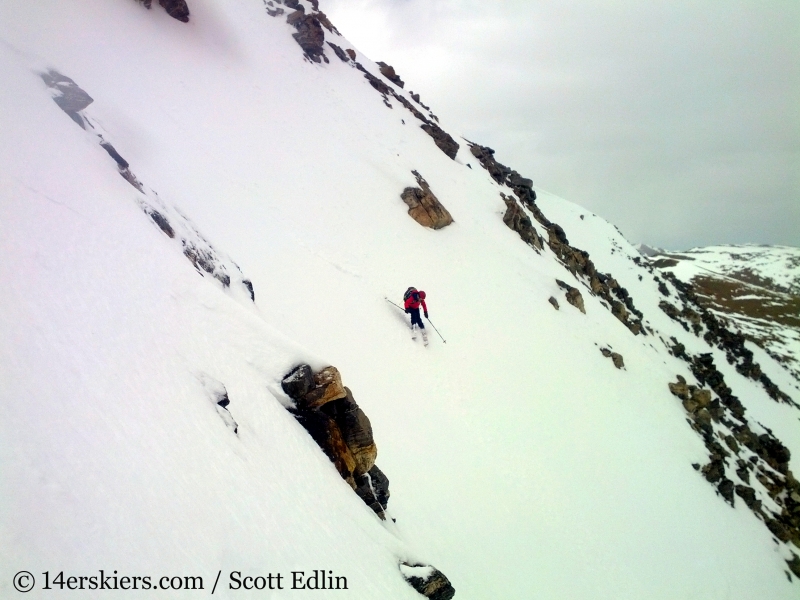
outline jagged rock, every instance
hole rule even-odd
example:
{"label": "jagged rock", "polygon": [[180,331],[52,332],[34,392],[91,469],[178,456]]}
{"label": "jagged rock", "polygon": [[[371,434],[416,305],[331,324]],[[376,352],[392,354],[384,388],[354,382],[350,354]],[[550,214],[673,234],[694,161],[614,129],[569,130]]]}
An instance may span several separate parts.
{"label": "jagged rock", "polygon": [[53,92],[53,100],[70,118],[82,128],[86,129],[85,121],[79,112],[91,104],[94,100],[70,78],[63,75],[57,71],[52,69],[47,72],[39,74],[45,83]]}
{"label": "jagged rock", "polygon": [[374,465],[377,454],[377,448],[374,441],[371,424],[367,416],[355,401],[349,388],[345,387],[346,397],[326,403],[322,408],[325,413],[334,418],[342,434],[344,440],[354,457],[356,464],[353,472],[354,476],[358,477],[368,472]]}
{"label": "jagged rock", "polygon": [[566,291],[566,300],[585,314],[586,313],[582,296],[579,290],[562,281],[557,279],[556,282],[559,286]]}
{"label": "jagged rock", "polygon": [[451,600],[455,594],[455,590],[450,582],[442,572],[432,566],[406,563],[405,562],[400,565],[400,569],[407,582],[417,591],[424,596],[433,600]]}
{"label": "jagged rock", "polygon": [[404,83],[395,71],[393,67],[383,62],[379,62],[376,63],[379,67],[381,74],[387,79],[396,85],[400,88],[404,88]]}
{"label": "jagged rock", "polygon": [[281,385],[284,392],[292,399],[296,401],[305,396],[315,385],[312,367],[306,364],[301,364],[290,371],[282,380]]}
{"label": "jagged rock", "polygon": [[460,146],[450,135],[434,123],[429,122],[422,125],[421,128],[432,137],[435,143],[446,155],[454,160],[460,147]]}
{"label": "jagged rock", "polygon": [[306,15],[303,10],[296,10],[287,17],[287,23],[293,26],[297,29],[297,33],[293,34],[293,38],[301,47],[308,58],[315,62],[321,62],[321,57],[324,57],[324,49],[323,44],[325,40],[324,32],[318,17],[312,14]]}
{"label": "jagged rock", "polygon": [[159,0],[160,5],[163,7],[170,16],[184,23],[189,22],[190,12],[185,0]]}
{"label": "jagged rock", "polygon": [[619,353],[613,352],[607,348],[600,348],[601,353],[607,358],[611,358],[614,365],[618,370],[624,368],[624,362],[623,357]]}
{"label": "jagged rock", "polygon": [[784,446],[778,439],[766,433],[759,436],[758,437],[762,451],[757,453],[764,458],[769,465],[780,473],[787,473],[788,469],[788,465],[791,455],[789,449]]}
{"label": "jagged rock", "polygon": [[708,482],[713,483],[722,480],[725,476],[725,467],[724,462],[720,459],[715,459],[700,469]]}
{"label": "jagged rock", "polygon": [[557,300],[552,296],[548,299],[548,300],[551,305],[557,310],[559,310],[559,305]]}
{"label": "jagged rock", "polygon": [[717,487],[720,493],[727,502],[734,506],[734,485],[732,481],[724,477],[720,482]]}
{"label": "jagged rock", "polygon": [[388,504],[389,496],[389,480],[375,464],[366,474],[362,475],[356,479],[357,486],[355,491],[370,508],[383,520],[385,520],[385,510]]}
{"label": "jagged rock", "polygon": [[346,51],[347,55],[349,56],[351,60],[355,61],[356,57],[357,56],[355,51],[352,49],[347,48]]}
{"label": "jagged rock", "polygon": [[335,367],[329,366],[314,375],[314,387],[303,396],[296,400],[297,407],[301,410],[308,410],[318,408],[329,402],[346,397],[347,393],[342,384],[340,372]]}
{"label": "jagged rock", "polygon": [[174,230],[166,218],[159,212],[149,207],[144,209],[158,227],[170,238],[174,238],[175,234]]}
{"label": "jagged rock", "polygon": [[792,559],[786,561],[787,564],[792,573],[797,577],[800,578],[800,557],[793,552],[792,553]]}
{"label": "jagged rock", "polygon": [[326,42],[334,51],[334,52],[339,59],[344,62],[349,62],[348,54],[339,46],[330,42]]}
{"label": "jagged rock", "polygon": [[735,493],[740,497],[751,510],[758,510],[761,506],[761,502],[756,499],[755,490],[750,487],[742,485],[735,485]]}
{"label": "jagged rock", "polygon": [[515,171],[512,171],[508,178],[508,184],[512,187],[522,187],[532,189],[533,183],[531,179],[525,178],[520,175]]}
{"label": "jagged rock", "polygon": [[355,490],[356,484],[353,475],[356,462],[349,448],[345,442],[340,430],[333,418],[321,411],[313,409],[309,410],[296,410],[292,411],[296,420],[302,425],[332,462],[344,480]]}
{"label": "jagged rock", "polygon": [[252,282],[248,279],[243,279],[241,283],[245,286],[249,293],[252,301],[254,302],[255,299],[254,294],[254,288]]}
{"label": "jagged rock", "polygon": [[539,251],[543,249],[543,241],[534,228],[530,219],[519,204],[511,197],[500,194],[506,205],[507,209],[503,217],[503,222],[511,229],[517,232],[522,240]]}
{"label": "jagged rock", "polygon": [[440,229],[452,223],[454,219],[432,192],[428,184],[417,171],[412,171],[421,188],[406,187],[400,196],[409,207],[408,214],[421,225],[434,229]]}

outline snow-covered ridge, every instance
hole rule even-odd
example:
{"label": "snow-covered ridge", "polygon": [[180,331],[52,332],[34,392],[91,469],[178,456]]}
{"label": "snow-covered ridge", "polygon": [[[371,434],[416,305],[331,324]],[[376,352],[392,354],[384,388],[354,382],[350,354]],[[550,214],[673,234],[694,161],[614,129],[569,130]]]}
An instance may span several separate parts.
{"label": "snow-covered ridge", "polygon": [[[791,455],[800,452],[796,407],[771,400],[759,382],[728,364],[726,350],[693,333],[658,308],[664,299],[683,311],[678,287],[636,261],[637,253],[611,224],[537,188],[521,174],[494,177],[445,122],[438,126],[458,144],[452,158],[421,125],[438,124],[428,108],[320,20],[326,60],[314,61],[297,38],[300,29],[267,11],[321,15],[316,2],[194,0],[187,24],[128,0],[10,1],[0,6],[0,125],[5,143],[0,153],[0,329],[1,502],[0,591],[10,596],[14,572],[62,569],[79,576],[113,564],[134,573],[201,573],[208,589],[222,570],[220,596],[234,596],[228,575],[327,571],[348,580],[348,598],[419,598],[440,567],[462,598],[555,598],[796,597]],[[282,377],[302,362],[319,371],[334,363],[368,415],[393,489],[384,521],[357,496],[286,408],[293,403],[281,387]],[[431,331],[429,347],[410,341],[405,314],[390,305],[411,284],[427,291],[430,317],[447,338],[446,345]],[[82,112],[93,124],[82,131],[53,101],[40,75],[53,69],[74,79],[95,101]],[[435,232],[410,218],[400,194],[415,183],[418,172],[455,220]],[[230,282],[190,263],[179,237],[200,243],[209,238]],[[783,392],[797,399],[797,385],[765,352],[746,343],[756,363]],[[98,135],[113,148],[144,191],[132,183]],[[252,281],[253,299],[225,249]],[[598,281],[609,287],[593,290],[588,256]]]}

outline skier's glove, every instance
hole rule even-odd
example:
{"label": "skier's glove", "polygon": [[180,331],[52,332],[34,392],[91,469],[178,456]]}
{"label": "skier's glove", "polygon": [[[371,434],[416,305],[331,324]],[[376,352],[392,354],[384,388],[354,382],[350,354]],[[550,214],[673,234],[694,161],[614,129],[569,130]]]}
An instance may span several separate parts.
{"label": "skier's glove", "polygon": [[424,312],[425,319],[426,318],[428,318],[428,312]]}
{"label": "skier's glove", "polygon": [[407,309],[406,309],[403,311],[407,314],[410,314],[410,311]]}

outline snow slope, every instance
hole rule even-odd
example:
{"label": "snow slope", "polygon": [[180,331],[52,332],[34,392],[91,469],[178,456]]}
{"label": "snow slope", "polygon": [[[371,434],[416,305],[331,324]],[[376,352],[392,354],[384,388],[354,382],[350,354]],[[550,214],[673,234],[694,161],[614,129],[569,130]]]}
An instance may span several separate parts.
{"label": "snow slope", "polygon": [[[218,571],[262,575],[320,568],[348,578],[347,598],[416,598],[397,566],[403,559],[435,565],[453,582],[458,598],[797,598],[797,587],[786,574],[790,553],[741,502],[732,509],[692,467],[708,455],[666,382],[693,374],[659,340],[677,336],[693,352],[710,352],[754,418],[773,430],[796,457],[800,450],[796,408],[774,402],[726,363],[723,354],[685,332],[658,309],[659,296],[652,275],[633,261],[636,252],[612,226],[564,200],[540,193],[539,205],[604,272],[611,272],[631,293],[655,335],[634,336],[585,288],[586,316],[567,303],[555,279],[580,285],[547,249],[537,254],[503,223],[501,189],[478,164],[463,139],[456,160],[449,159],[395,99],[390,110],[360,72],[328,51],[329,64],[306,61],[284,18],[271,18],[260,0],[194,0],[188,25],[128,0],[10,0],[0,5],[0,67],[5,83],[0,94],[0,243],[5,260],[0,265],[0,411],[0,596],[13,597],[13,573],[30,570],[39,582],[29,597],[42,597],[41,572],[93,575],[103,568],[129,575],[201,575],[208,591]],[[391,480],[390,522],[382,522],[356,497],[289,412],[279,381],[300,361],[336,366],[373,424],[381,468]],[[253,281],[255,303],[238,280],[227,287],[191,266],[177,240],[169,238],[141,209],[157,201],[174,220],[185,216],[227,263]],[[441,231],[426,230],[409,218],[399,192],[413,184],[416,169],[456,220]],[[84,132],[58,108],[38,73],[52,68],[75,80],[95,101],[83,111],[97,128]],[[410,284],[428,292],[430,315],[447,344],[431,331],[428,349],[410,341],[404,315],[390,305]],[[226,387],[239,434],[226,426],[209,395],[209,383]],[[140,192],[118,175],[116,163],[97,143],[97,132],[114,146],[144,187]],[[266,597],[343,597],[342,592],[286,590]],[[768,374],[798,401],[797,388],[778,366]],[[625,370],[618,370],[598,350],[603,345],[625,356]],[[163,597],[191,597],[201,592],[163,592]],[[359,53],[358,61],[376,75],[378,68]],[[223,587],[221,597],[249,595]]]}

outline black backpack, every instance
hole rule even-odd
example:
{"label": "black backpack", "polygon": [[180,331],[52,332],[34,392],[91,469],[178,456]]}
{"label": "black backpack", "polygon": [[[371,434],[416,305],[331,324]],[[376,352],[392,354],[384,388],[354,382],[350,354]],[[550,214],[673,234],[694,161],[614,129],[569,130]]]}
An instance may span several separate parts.
{"label": "black backpack", "polygon": [[418,300],[418,291],[413,287],[409,287],[406,291],[403,298],[404,302],[408,300],[410,296],[411,297],[414,296],[414,300]]}

